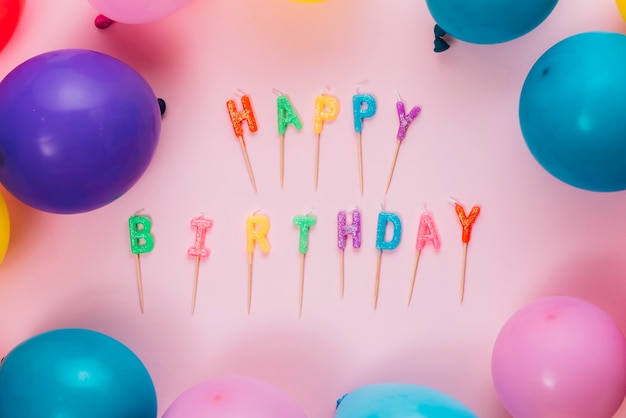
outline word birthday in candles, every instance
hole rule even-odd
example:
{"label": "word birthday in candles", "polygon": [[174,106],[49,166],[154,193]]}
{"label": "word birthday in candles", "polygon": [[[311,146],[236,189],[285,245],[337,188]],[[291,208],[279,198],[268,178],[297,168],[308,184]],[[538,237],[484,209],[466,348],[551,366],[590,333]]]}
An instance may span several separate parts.
{"label": "word birthday in candles", "polygon": [[[396,250],[401,243],[403,232],[402,221],[399,214],[382,210],[378,213],[374,246],[378,251],[375,275],[374,290],[374,309],[377,308],[380,293],[381,267],[384,252]],[[246,239],[245,244],[248,261],[247,311],[250,315],[252,302],[254,253],[258,245],[264,254],[270,253],[270,217],[257,211],[245,218]],[[362,248],[362,213],[356,208],[348,212],[342,210],[337,213],[337,246],[340,252],[340,296],[344,296],[345,282],[344,259],[349,237],[354,250]],[[143,290],[139,260],[139,254],[152,252],[155,242],[152,232],[152,221],[148,216],[135,214],[129,218],[128,224],[130,233],[131,251],[136,256],[137,276],[141,311],[144,311]],[[428,243],[437,251],[441,246],[441,239],[435,223],[433,214],[427,209],[421,213],[417,232],[416,256],[410,283],[408,306],[411,305],[420,255]],[[311,230],[317,223],[317,218],[309,213],[302,215],[297,215],[292,218],[291,223],[298,228],[298,251],[300,258],[299,293],[299,315],[301,316],[303,307],[305,275],[305,263],[311,240]],[[200,260],[208,258],[211,251],[205,245],[206,235],[214,224],[213,220],[202,216],[191,219],[191,225],[195,230],[195,239],[193,245],[187,249],[187,254],[196,259],[192,305],[192,316],[195,311]],[[463,246],[463,257],[461,287],[461,304],[464,298],[467,261],[467,248],[470,241],[471,232],[480,212],[480,206],[473,206],[468,215],[460,203],[454,201],[454,210],[462,228],[461,239]]]}

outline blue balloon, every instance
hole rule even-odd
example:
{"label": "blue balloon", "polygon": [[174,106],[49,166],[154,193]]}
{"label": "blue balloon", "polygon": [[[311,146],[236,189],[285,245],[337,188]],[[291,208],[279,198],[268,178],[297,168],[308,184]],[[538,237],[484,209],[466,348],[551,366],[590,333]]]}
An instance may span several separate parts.
{"label": "blue balloon", "polygon": [[48,212],[69,214],[89,211],[110,203],[128,191],[139,179],[147,168],[154,154],[160,134],[161,120],[158,101],[146,80],[128,65],[103,53],[77,49],[69,49],[48,52],[29,59],[12,70],[0,83],[0,182],[18,199],[30,206]]}
{"label": "blue balloon", "polygon": [[626,36],[608,32],[588,32],[566,38],[552,47],[541,56],[528,73],[521,92],[519,106],[519,120],[524,139],[534,157],[548,172],[565,183],[582,189],[603,192],[626,190]]}
{"label": "blue balloon", "polygon": [[44,333],[27,340],[16,347],[6,356],[0,365],[0,418],[50,418],[54,417],[77,418],[155,418],[157,414],[157,403],[155,389],[148,372],[137,356],[128,348],[116,340],[98,332],[81,329],[62,329]]}
{"label": "blue balloon", "polygon": [[472,418],[477,418],[476,414],[459,401],[439,391],[426,387],[408,384],[390,383],[383,383],[363,386],[344,396],[338,403],[335,418]]}
{"label": "blue balloon", "polygon": [[427,0],[427,5],[431,14],[440,27],[454,37],[467,42],[478,44],[494,44],[509,41],[524,35],[532,30],[545,20],[557,4],[558,0]]}

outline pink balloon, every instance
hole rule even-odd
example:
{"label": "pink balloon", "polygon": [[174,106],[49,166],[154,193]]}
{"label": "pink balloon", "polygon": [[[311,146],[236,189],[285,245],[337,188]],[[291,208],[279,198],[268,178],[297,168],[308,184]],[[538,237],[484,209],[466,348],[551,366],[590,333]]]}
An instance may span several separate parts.
{"label": "pink balloon", "polygon": [[233,376],[213,379],[196,385],[182,393],[170,406],[166,411],[162,418],[306,418],[306,415],[299,406],[284,393],[276,387],[257,379]]}
{"label": "pink balloon", "polygon": [[626,341],[618,326],[606,312],[591,303],[572,297],[548,297],[530,304],[513,315],[502,328],[496,340],[492,355],[492,374],[496,390],[505,407],[514,418],[611,418],[619,408],[626,394]]}
{"label": "pink balloon", "polygon": [[172,14],[186,5],[191,0],[89,0],[89,3],[100,13],[116,22],[135,24],[144,23],[160,19]]}

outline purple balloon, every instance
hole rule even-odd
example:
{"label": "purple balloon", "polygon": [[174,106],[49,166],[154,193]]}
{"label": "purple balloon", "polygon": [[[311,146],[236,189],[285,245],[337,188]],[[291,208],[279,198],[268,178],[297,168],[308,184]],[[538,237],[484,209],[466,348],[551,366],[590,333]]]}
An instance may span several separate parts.
{"label": "purple balloon", "polygon": [[160,133],[161,119],[157,98],[148,83],[130,66],[106,54],[87,50],[69,49],[48,52],[29,59],[10,72],[0,83],[0,182],[19,200],[41,211],[66,214],[84,212],[99,208],[115,200],[131,188],[144,173],[154,154]]}

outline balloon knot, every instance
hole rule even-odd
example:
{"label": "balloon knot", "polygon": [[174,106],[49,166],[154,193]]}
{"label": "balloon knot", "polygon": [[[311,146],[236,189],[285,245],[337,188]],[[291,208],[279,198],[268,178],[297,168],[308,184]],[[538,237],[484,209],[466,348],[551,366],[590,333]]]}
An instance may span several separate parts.
{"label": "balloon knot", "polygon": [[157,99],[161,115],[162,116],[163,116],[166,110],[166,103],[163,98],[159,98]]}
{"label": "balloon knot", "polygon": [[434,44],[434,52],[439,53],[446,51],[450,47],[449,43],[442,38],[447,34],[438,24],[435,24],[434,29],[434,37],[435,35]]}
{"label": "balloon knot", "polygon": [[95,18],[94,23],[97,29],[106,29],[111,26],[114,22],[113,20],[101,14]]}
{"label": "balloon knot", "polygon": [[345,397],[349,395],[348,394],[344,394],[342,397],[337,400],[336,405],[336,409],[338,408],[341,403],[345,398]]}

